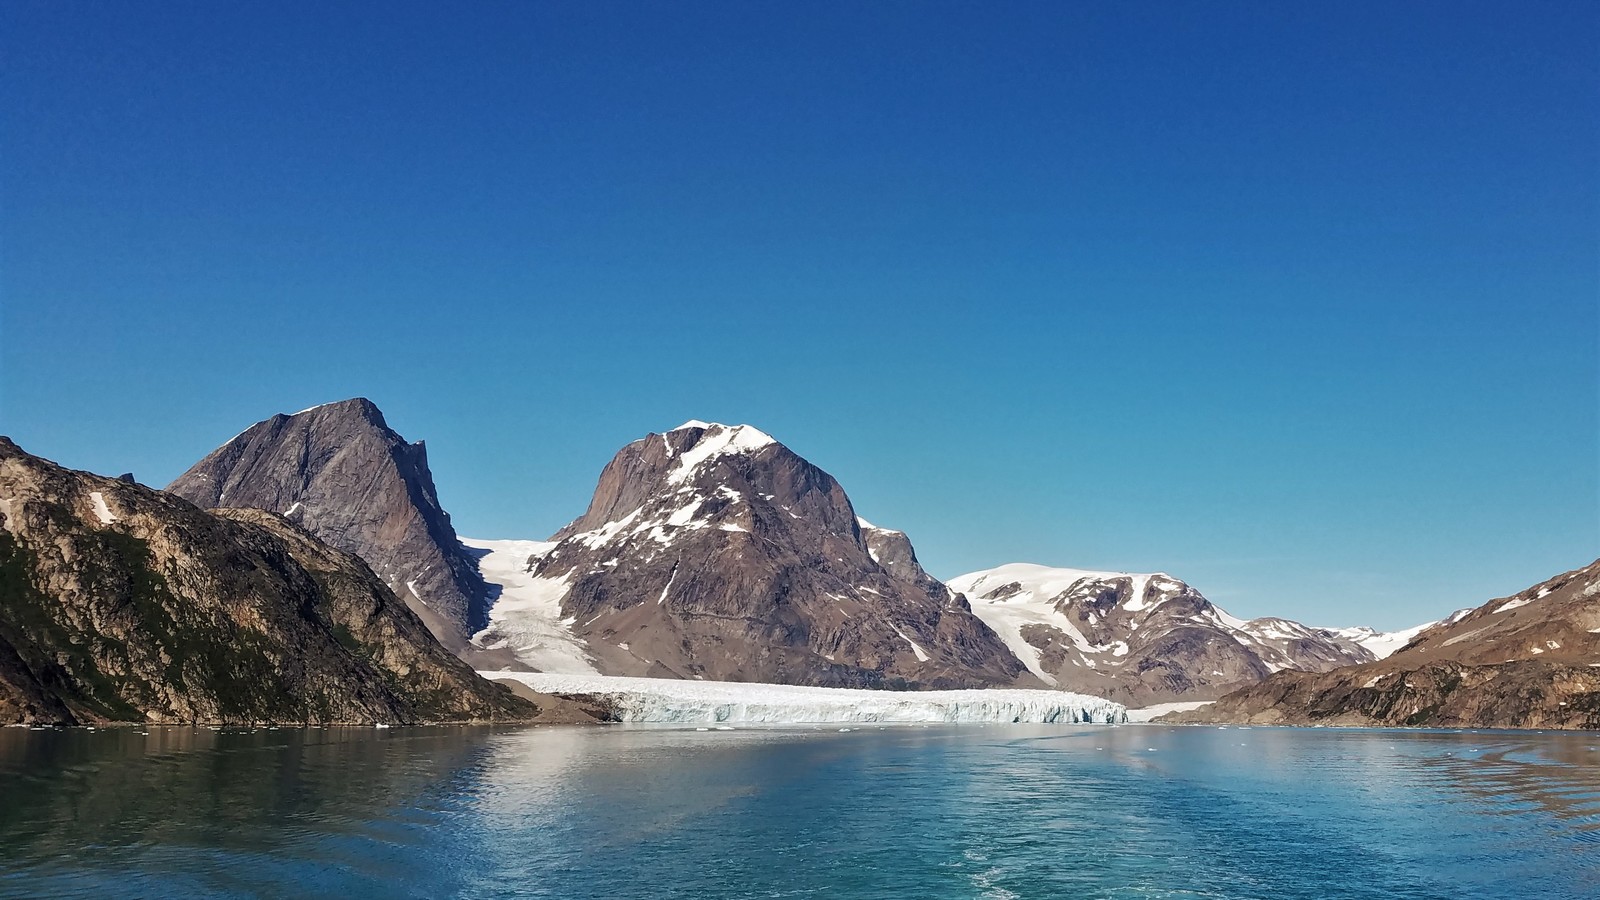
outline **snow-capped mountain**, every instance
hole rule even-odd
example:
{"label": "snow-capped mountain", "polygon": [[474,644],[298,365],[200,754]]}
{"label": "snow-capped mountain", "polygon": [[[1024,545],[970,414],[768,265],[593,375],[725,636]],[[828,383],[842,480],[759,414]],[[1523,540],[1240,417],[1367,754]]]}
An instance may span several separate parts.
{"label": "snow-capped mountain", "polygon": [[990,626],[1037,677],[1054,686],[1112,698],[1136,707],[1166,701],[1211,699],[1285,669],[1322,671],[1375,659],[1375,654],[1349,637],[1277,617],[1241,620],[1220,609],[1187,584],[1164,573],[1138,574],[1073,569],[1018,563],[952,578],[948,586],[968,596],[973,612]]}
{"label": "snow-capped mountain", "polygon": [[1446,626],[1452,624],[1472,612],[1471,608],[1459,610],[1445,619],[1426,623],[1393,632],[1381,632],[1365,626],[1321,629],[1358,644],[1368,650],[1378,659],[1383,659],[1395,653],[1417,638],[1424,632],[1436,626]]}
{"label": "snow-capped mountain", "polygon": [[487,628],[473,639],[480,648],[511,650],[527,667],[558,672],[861,687],[908,686],[931,688],[1037,685],[1017,657],[971,612],[963,598],[923,572],[905,535],[861,523],[843,490],[833,478],[755,427],[691,422],[665,433],[649,435],[624,447],[603,471],[588,511],[544,543],[467,541],[482,554],[480,572],[500,589]]}

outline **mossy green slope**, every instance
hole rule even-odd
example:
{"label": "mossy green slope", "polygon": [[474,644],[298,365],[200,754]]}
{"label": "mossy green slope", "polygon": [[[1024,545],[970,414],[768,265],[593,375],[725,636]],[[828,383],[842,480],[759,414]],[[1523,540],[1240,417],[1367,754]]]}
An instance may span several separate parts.
{"label": "mossy green slope", "polygon": [[67,470],[0,440],[0,723],[198,722],[217,723],[344,723],[530,720],[538,707],[479,677],[436,642],[419,619],[357,557],[330,548],[275,514],[254,510],[202,511],[180,498],[138,485]]}

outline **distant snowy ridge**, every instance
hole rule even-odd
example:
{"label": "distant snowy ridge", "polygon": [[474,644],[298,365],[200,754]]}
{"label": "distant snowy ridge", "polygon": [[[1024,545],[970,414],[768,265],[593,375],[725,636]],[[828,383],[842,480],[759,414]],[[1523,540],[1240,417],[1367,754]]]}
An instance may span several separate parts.
{"label": "distant snowy ridge", "polygon": [[490,679],[515,680],[540,693],[592,695],[609,703],[624,723],[800,724],[827,723],[915,724],[920,723],[974,724],[993,723],[1072,724],[1115,724],[1129,721],[1124,705],[1086,695],[1057,691],[1002,689],[902,692],[764,684],[514,672],[483,671],[478,674]]}
{"label": "distant snowy ridge", "polygon": [[[1063,616],[1057,602],[1075,588],[1120,581],[1132,582],[1129,598],[1120,605],[1129,612],[1143,612],[1161,604],[1186,585],[1163,572],[1144,574],[1078,569],[1016,563],[952,578],[948,585],[976,599],[999,585],[1016,584],[1016,588],[1002,598],[974,604],[974,610],[1001,634],[1017,631],[1017,624],[1034,621],[1065,629],[1075,638],[1083,637]],[[1393,632],[1381,632],[1365,626],[1342,628],[1316,627],[1273,616],[1242,620],[1211,603],[1193,617],[1227,632],[1263,654],[1263,661],[1274,671],[1293,666],[1280,649],[1287,642],[1334,637],[1362,647],[1380,659],[1396,651],[1436,621]],[[1095,652],[1114,651],[1112,646],[1080,647]],[[1027,661],[1038,654],[1018,653]]]}
{"label": "distant snowy ridge", "polygon": [[1212,699],[1285,669],[1322,670],[1373,661],[1375,653],[1350,636],[1272,616],[1245,621],[1216,606],[1188,584],[1165,573],[1128,573],[1013,563],[952,578],[947,586],[966,595],[974,614],[990,626],[1035,675],[1053,686],[1109,697],[1138,708],[1158,703]]}
{"label": "distant snowy ridge", "polygon": [[1380,632],[1365,626],[1323,629],[1353,642],[1367,649],[1378,659],[1383,659],[1393,654],[1410,642],[1422,632],[1442,623],[1447,623],[1452,620],[1442,620],[1422,624],[1409,628],[1392,632]]}

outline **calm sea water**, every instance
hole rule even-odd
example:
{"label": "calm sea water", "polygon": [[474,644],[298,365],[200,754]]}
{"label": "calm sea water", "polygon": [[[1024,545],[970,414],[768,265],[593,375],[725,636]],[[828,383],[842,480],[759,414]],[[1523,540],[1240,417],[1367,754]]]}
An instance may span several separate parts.
{"label": "calm sea water", "polygon": [[200,730],[0,731],[0,896],[207,896],[1029,898],[1600,898],[1600,735],[1276,729],[997,726],[923,729],[694,731],[639,728]]}

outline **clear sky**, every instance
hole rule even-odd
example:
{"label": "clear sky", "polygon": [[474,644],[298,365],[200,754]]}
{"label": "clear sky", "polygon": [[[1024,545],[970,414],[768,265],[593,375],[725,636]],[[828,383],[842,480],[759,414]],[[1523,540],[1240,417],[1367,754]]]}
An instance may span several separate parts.
{"label": "clear sky", "polygon": [[930,570],[943,577],[1011,561],[1174,573],[1239,615],[1281,614],[1317,624],[1408,625],[1514,591],[1600,555],[1600,3],[739,3],[197,4],[11,1],[0,5],[0,430],[39,455],[160,486],[252,421],[338,398],[370,396],[408,439],[426,439],[443,502],[467,536],[543,537],[582,512],[600,469],[621,444],[692,418],[756,424],[839,478],[864,517],[908,532]]}

